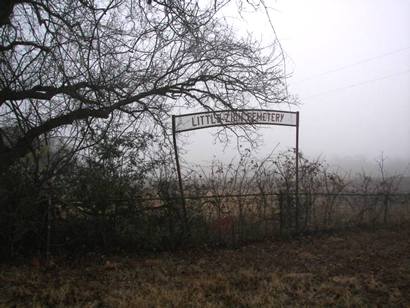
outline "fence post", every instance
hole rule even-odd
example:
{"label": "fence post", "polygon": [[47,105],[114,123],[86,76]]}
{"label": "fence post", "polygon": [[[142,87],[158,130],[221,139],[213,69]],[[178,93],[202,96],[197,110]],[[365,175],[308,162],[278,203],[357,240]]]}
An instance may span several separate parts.
{"label": "fence post", "polygon": [[280,191],[278,197],[279,207],[280,213],[279,217],[280,217],[279,225],[280,233],[281,238],[283,235],[283,227],[284,222],[283,203],[283,193],[284,192]]}
{"label": "fence post", "polygon": [[47,213],[46,218],[47,216],[46,225],[46,241],[45,254],[46,262],[48,262],[50,257],[51,236],[51,232],[52,224],[51,220],[52,218],[52,205],[51,188],[51,184],[48,184],[49,187],[47,199]]}
{"label": "fence post", "polygon": [[389,205],[389,196],[386,192],[384,195],[384,224],[387,224],[388,209]]}

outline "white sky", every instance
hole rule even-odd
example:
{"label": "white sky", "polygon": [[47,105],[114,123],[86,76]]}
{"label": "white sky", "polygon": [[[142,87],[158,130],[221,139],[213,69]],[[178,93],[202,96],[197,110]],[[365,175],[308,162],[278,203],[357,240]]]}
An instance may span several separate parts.
{"label": "white sky", "polygon": [[[410,163],[410,0],[309,0],[264,0],[273,8],[270,12],[275,29],[287,57],[287,71],[292,75],[288,80],[290,94],[298,96],[301,106],[292,109],[300,111],[301,122],[300,133],[300,150],[311,157],[321,156],[331,161],[346,157],[366,159],[373,161],[383,152],[392,160],[399,160]],[[220,146],[214,145],[210,129],[189,133],[185,147],[184,159],[190,163],[201,163],[212,160],[214,155],[220,159],[229,160],[236,155],[231,151],[222,152]],[[262,156],[270,151],[279,143],[278,150],[294,146],[294,131],[290,128],[277,127],[261,130],[265,144],[260,150]],[[269,43],[274,37],[267,23],[267,19],[261,16],[250,15],[245,17],[247,30],[253,32]]]}

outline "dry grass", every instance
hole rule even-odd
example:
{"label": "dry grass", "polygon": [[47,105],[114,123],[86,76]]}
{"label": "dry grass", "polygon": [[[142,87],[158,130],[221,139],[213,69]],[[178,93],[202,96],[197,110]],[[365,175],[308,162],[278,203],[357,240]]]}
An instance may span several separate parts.
{"label": "dry grass", "polygon": [[54,265],[46,267],[29,265],[10,266],[5,264],[0,267],[0,306],[35,307],[51,306],[116,307],[221,307],[336,306],[377,306],[410,307],[410,227],[406,226],[399,229],[373,231],[349,232],[312,237],[306,237],[288,242],[275,242],[250,245],[234,250],[198,250],[146,257],[115,256],[109,257],[97,256],[71,262],[56,260]]}

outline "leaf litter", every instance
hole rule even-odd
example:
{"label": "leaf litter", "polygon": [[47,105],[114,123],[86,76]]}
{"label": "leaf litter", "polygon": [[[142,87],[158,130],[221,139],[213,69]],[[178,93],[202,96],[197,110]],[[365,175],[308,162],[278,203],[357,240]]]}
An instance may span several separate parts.
{"label": "leaf litter", "polygon": [[322,235],[302,237],[287,241],[274,241],[251,244],[235,249],[196,249],[146,256],[95,256],[72,262],[62,259],[54,259],[51,266],[36,266],[31,263],[15,265],[11,264],[0,265],[0,306],[13,306],[17,307],[34,306],[87,307],[218,307],[334,306],[381,306],[410,307],[410,225],[376,230],[354,230]]}

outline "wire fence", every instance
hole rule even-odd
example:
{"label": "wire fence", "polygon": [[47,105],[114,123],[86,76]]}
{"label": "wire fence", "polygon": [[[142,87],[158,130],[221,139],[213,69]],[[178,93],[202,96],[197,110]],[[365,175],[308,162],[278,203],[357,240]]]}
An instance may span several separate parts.
{"label": "wire fence", "polygon": [[58,204],[54,207],[49,241],[52,249],[60,247],[120,247],[155,250],[172,248],[183,243],[189,245],[236,245],[246,242],[271,238],[288,237],[309,232],[316,232],[365,226],[373,227],[406,223],[410,222],[410,194],[367,194],[345,193],[334,194],[312,193],[302,193],[297,196],[291,193],[278,193],[256,194],[242,194],[187,196],[186,201],[188,219],[187,223],[188,229],[184,228],[181,199],[176,196],[139,198],[128,200],[107,200],[105,208],[94,208],[82,202],[71,202],[67,204]]}

